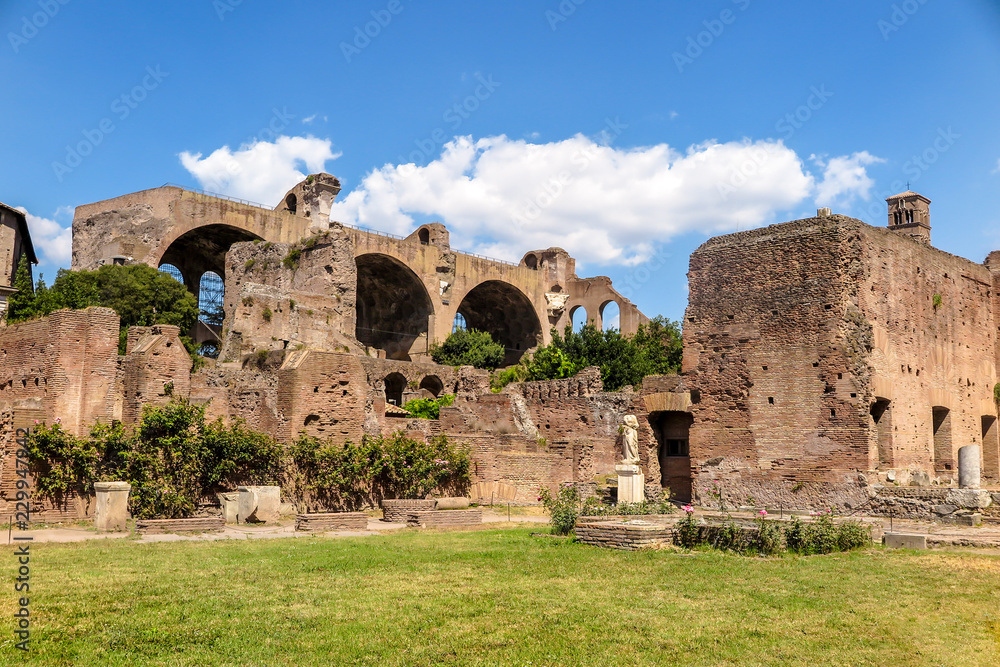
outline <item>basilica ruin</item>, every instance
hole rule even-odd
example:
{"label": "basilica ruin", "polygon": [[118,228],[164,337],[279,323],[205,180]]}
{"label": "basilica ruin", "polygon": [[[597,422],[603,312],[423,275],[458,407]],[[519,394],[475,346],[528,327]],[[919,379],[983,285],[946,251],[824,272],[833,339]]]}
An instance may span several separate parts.
{"label": "basilica ruin", "polygon": [[[66,311],[0,329],[0,414],[7,443],[13,443],[13,429],[59,418],[68,430],[81,435],[94,421],[134,423],[144,404],[160,404],[176,395],[206,406],[209,417],[239,418],[287,443],[302,433],[340,442],[401,431],[418,438],[444,434],[472,450],[473,499],[534,500],[537,488],[572,481],[586,494],[613,475],[621,453],[620,427],[626,415],[638,416],[637,449],[648,498],[667,491],[675,499],[709,503],[718,489],[735,501],[787,507],[859,507],[881,494],[912,495],[957,487],[959,450],[972,445],[986,481],[1000,478],[1000,453],[995,396],[1000,339],[1000,252],[979,264],[936,250],[930,243],[929,199],[910,191],[889,199],[888,227],[879,228],[821,209],[817,217],[709,239],[690,259],[690,299],[683,323],[684,357],[681,375],[647,377],[640,387],[605,393],[598,369],[589,368],[566,380],[514,383],[493,394],[486,371],[437,365],[428,353],[460,324],[491,333],[506,348],[505,364],[514,363],[571,322],[578,308],[600,328],[607,304],[618,305],[621,331],[632,334],[647,318],[604,277],[579,278],[571,255],[559,248],[531,250],[517,264],[453,250],[446,226],[426,223],[404,238],[329,221],[340,183],[327,173],[308,176],[272,209],[169,185],[78,207],[73,223],[73,268],[89,269],[110,263],[142,263],[172,270],[195,295],[209,272],[224,284],[221,324],[199,322],[191,336],[218,345],[219,359],[195,370],[174,326],[131,327],[125,355],[117,354],[119,318],[109,309]],[[416,419],[400,408],[408,399],[447,394],[457,395],[437,420]],[[44,519],[75,518],[87,513],[86,499],[47,506]],[[12,444],[8,444],[0,478],[0,510],[12,500]]]}

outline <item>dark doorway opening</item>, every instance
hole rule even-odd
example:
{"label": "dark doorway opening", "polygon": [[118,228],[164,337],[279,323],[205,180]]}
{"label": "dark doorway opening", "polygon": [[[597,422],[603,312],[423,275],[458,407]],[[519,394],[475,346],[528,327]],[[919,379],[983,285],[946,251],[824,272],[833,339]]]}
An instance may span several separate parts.
{"label": "dark doorway opening", "polygon": [[658,461],[660,466],[661,486],[665,489],[669,489],[673,499],[685,502],[691,502],[691,466],[689,440],[690,428],[693,422],[693,416],[688,412],[674,411],[652,412],[649,419],[658,447]]}

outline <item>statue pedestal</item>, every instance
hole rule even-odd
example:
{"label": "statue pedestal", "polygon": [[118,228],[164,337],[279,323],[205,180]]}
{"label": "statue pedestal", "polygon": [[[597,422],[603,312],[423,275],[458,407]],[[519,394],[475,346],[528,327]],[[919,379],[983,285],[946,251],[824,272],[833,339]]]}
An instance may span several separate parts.
{"label": "statue pedestal", "polygon": [[644,490],[645,478],[640,465],[618,464],[615,469],[618,475],[618,502],[639,503],[645,500]]}

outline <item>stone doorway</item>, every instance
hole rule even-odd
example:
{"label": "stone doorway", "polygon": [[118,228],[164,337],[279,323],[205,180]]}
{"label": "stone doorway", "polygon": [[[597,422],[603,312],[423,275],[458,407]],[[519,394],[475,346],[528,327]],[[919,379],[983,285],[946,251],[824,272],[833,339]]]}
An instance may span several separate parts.
{"label": "stone doorway", "polygon": [[693,419],[691,413],[679,411],[663,411],[650,414],[649,421],[656,439],[661,478],[661,485],[665,490],[669,490],[672,499],[684,502],[690,502],[692,496],[691,465],[689,447],[689,434]]}

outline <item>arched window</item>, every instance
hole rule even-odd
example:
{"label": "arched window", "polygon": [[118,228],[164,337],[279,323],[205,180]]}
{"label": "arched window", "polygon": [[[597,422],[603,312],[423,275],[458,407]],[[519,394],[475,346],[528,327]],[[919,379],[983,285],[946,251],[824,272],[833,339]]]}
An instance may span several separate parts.
{"label": "arched window", "polygon": [[572,309],[570,316],[571,318],[573,332],[579,332],[588,322],[588,315],[586,309],[582,306],[577,306]]}
{"label": "arched window", "polygon": [[467,326],[465,316],[460,313],[456,313],[453,323],[453,333],[462,330],[466,330]]}
{"label": "arched window", "polygon": [[199,301],[200,319],[207,324],[221,326],[224,319],[224,284],[222,278],[213,271],[207,271],[201,277],[199,289]]}
{"label": "arched window", "polygon": [[604,330],[620,330],[620,308],[616,301],[608,301],[601,307],[601,317]]}
{"label": "arched window", "polygon": [[286,202],[286,208],[294,215],[297,211],[297,198],[295,194],[291,193],[286,197],[285,204]]}
{"label": "arched window", "polygon": [[425,228],[421,228],[418,233],[418,237],[420,244],[425,245],[429,245],[429,230]]}
{"label": "arched window", "polygon": [[402,406],[402,397],[407,384],[405,376],[399,373],[395,372],[389,375],[384,379],[386,402],[393,405]]}
{"label": "arched window", "polygon": [[182,284],[184,284],[184,280],[183,276],[181,272],[177,267],[172,264],[166,263],[160,265],[159,270],[169,275],[176,280]]}

